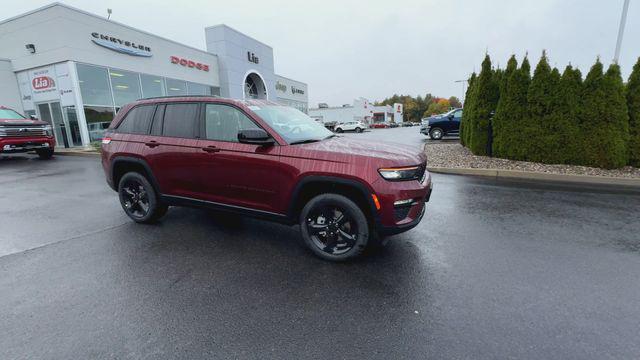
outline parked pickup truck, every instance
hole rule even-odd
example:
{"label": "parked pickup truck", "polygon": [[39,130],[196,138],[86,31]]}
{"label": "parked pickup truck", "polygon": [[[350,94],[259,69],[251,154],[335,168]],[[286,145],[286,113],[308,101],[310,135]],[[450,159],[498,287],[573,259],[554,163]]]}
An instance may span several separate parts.
{"label": "parked pickup truck", "polygon": [[429,135],[432,140],[439,140],[446,135],[459,135],[460,120],[461,120],[463,109],[459,108],[457,109],[453,109],[447,113],[434,116],[428,118],[422,119],[421,129],[420,132],[425,135]]}
{"label": "parked pickup truck", "polygon": [[0,105],[0,154],[34,151],[43,159],[49,159],[53,156],[55,144],[53,133],[51,126],[46,122],[35,119],[29,119],[12,109]]}

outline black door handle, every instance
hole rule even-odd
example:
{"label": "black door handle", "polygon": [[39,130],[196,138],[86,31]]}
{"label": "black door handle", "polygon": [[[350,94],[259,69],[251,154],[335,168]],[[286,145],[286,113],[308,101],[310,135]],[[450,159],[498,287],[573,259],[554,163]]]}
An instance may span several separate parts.
{"label": "black door handle", "polygon": [[217,146],[206,146],[208,147],[203,147],[202,150],[209,153],[215,153],[220,151],[222,149],[215,147]]}
{"label": "black door handle", "polygon": [[144,144],[148,147],[152,148],[156,147],[160,145],[159,143],[153,140],[148,142],[147,142]]}

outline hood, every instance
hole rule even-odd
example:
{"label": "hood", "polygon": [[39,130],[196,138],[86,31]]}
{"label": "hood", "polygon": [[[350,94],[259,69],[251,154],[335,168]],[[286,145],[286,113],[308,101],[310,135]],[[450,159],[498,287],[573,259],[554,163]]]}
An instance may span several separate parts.
{"label": "hood", "polygon": [[40,120],[24,119],[0,119],[0,126],[36,126],[47,125],[49,124],[45,122]]}
{"label": "hood", "polygon": [[[376,158],[384,166],[404,166],[417,165],[426,161],[426,156],[423,151],[419,148],[391,142],[369,141],[362,140],[345,137],[337,136],[326,140],[309,144],[291,145],[293,147],[300,147],[301,152],[300,155],[314,159],[320,159],[330,161],[341,162],[354,161],[353,156],[360,158]],[[308,150],[309,154],[305,154]]]}

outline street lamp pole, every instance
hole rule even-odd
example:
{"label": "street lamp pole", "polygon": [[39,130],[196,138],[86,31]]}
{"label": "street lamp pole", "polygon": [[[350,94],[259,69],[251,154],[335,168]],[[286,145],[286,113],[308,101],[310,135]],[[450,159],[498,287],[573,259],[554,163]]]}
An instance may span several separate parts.
{"label": "street lamp pole", "polygon": [[622,40],[624,32],[624,28],[626,23],[627,14],[630,0],[624,0],[624,2],[620,23],[619,28],[616,45],[615,51],[615,55],[613,61],[613,62],[617,64],[619,60],[620,53]]}
{"label": "street lamp pole", "polygon": [[460,99],[462,104],[463,104],[465,99],[464,100],[465,94],[465,88],[468,81],[469,80],[456,80],[455,83],[462,83],[462,95]]}

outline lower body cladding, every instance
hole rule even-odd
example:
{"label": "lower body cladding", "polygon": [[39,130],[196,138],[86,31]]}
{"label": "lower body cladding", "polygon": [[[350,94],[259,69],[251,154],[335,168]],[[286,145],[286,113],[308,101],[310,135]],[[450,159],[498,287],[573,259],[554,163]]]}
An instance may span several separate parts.
{"label": "lower body cladding", "polygon": [[425,135],[429,135],[430,127],[428,126],[424,127],[421,127],[420,132],[421,133]]}
{"label": "lower body cladding", "polygon": [[392,235],[401,233],[409,230],[418,225],[425,213],[425,205],[429,201],[432,191],[431,175],[427,173],[423,181],[398,181],[392,182],[380,180],[376,183],[377,187],[382,187],[378,185],[384,184],[383,189],[376,192],[380,205],[380,210],[378,211],[377,228],[380,235]]}
{"label": "lower body cladding", "polygon": [[19,153],[37,150],[48,149],[54,149],[55,145],[55,141],[51,138],[35,138],[31,139],[17,138],[0,138],[0,153]]}

